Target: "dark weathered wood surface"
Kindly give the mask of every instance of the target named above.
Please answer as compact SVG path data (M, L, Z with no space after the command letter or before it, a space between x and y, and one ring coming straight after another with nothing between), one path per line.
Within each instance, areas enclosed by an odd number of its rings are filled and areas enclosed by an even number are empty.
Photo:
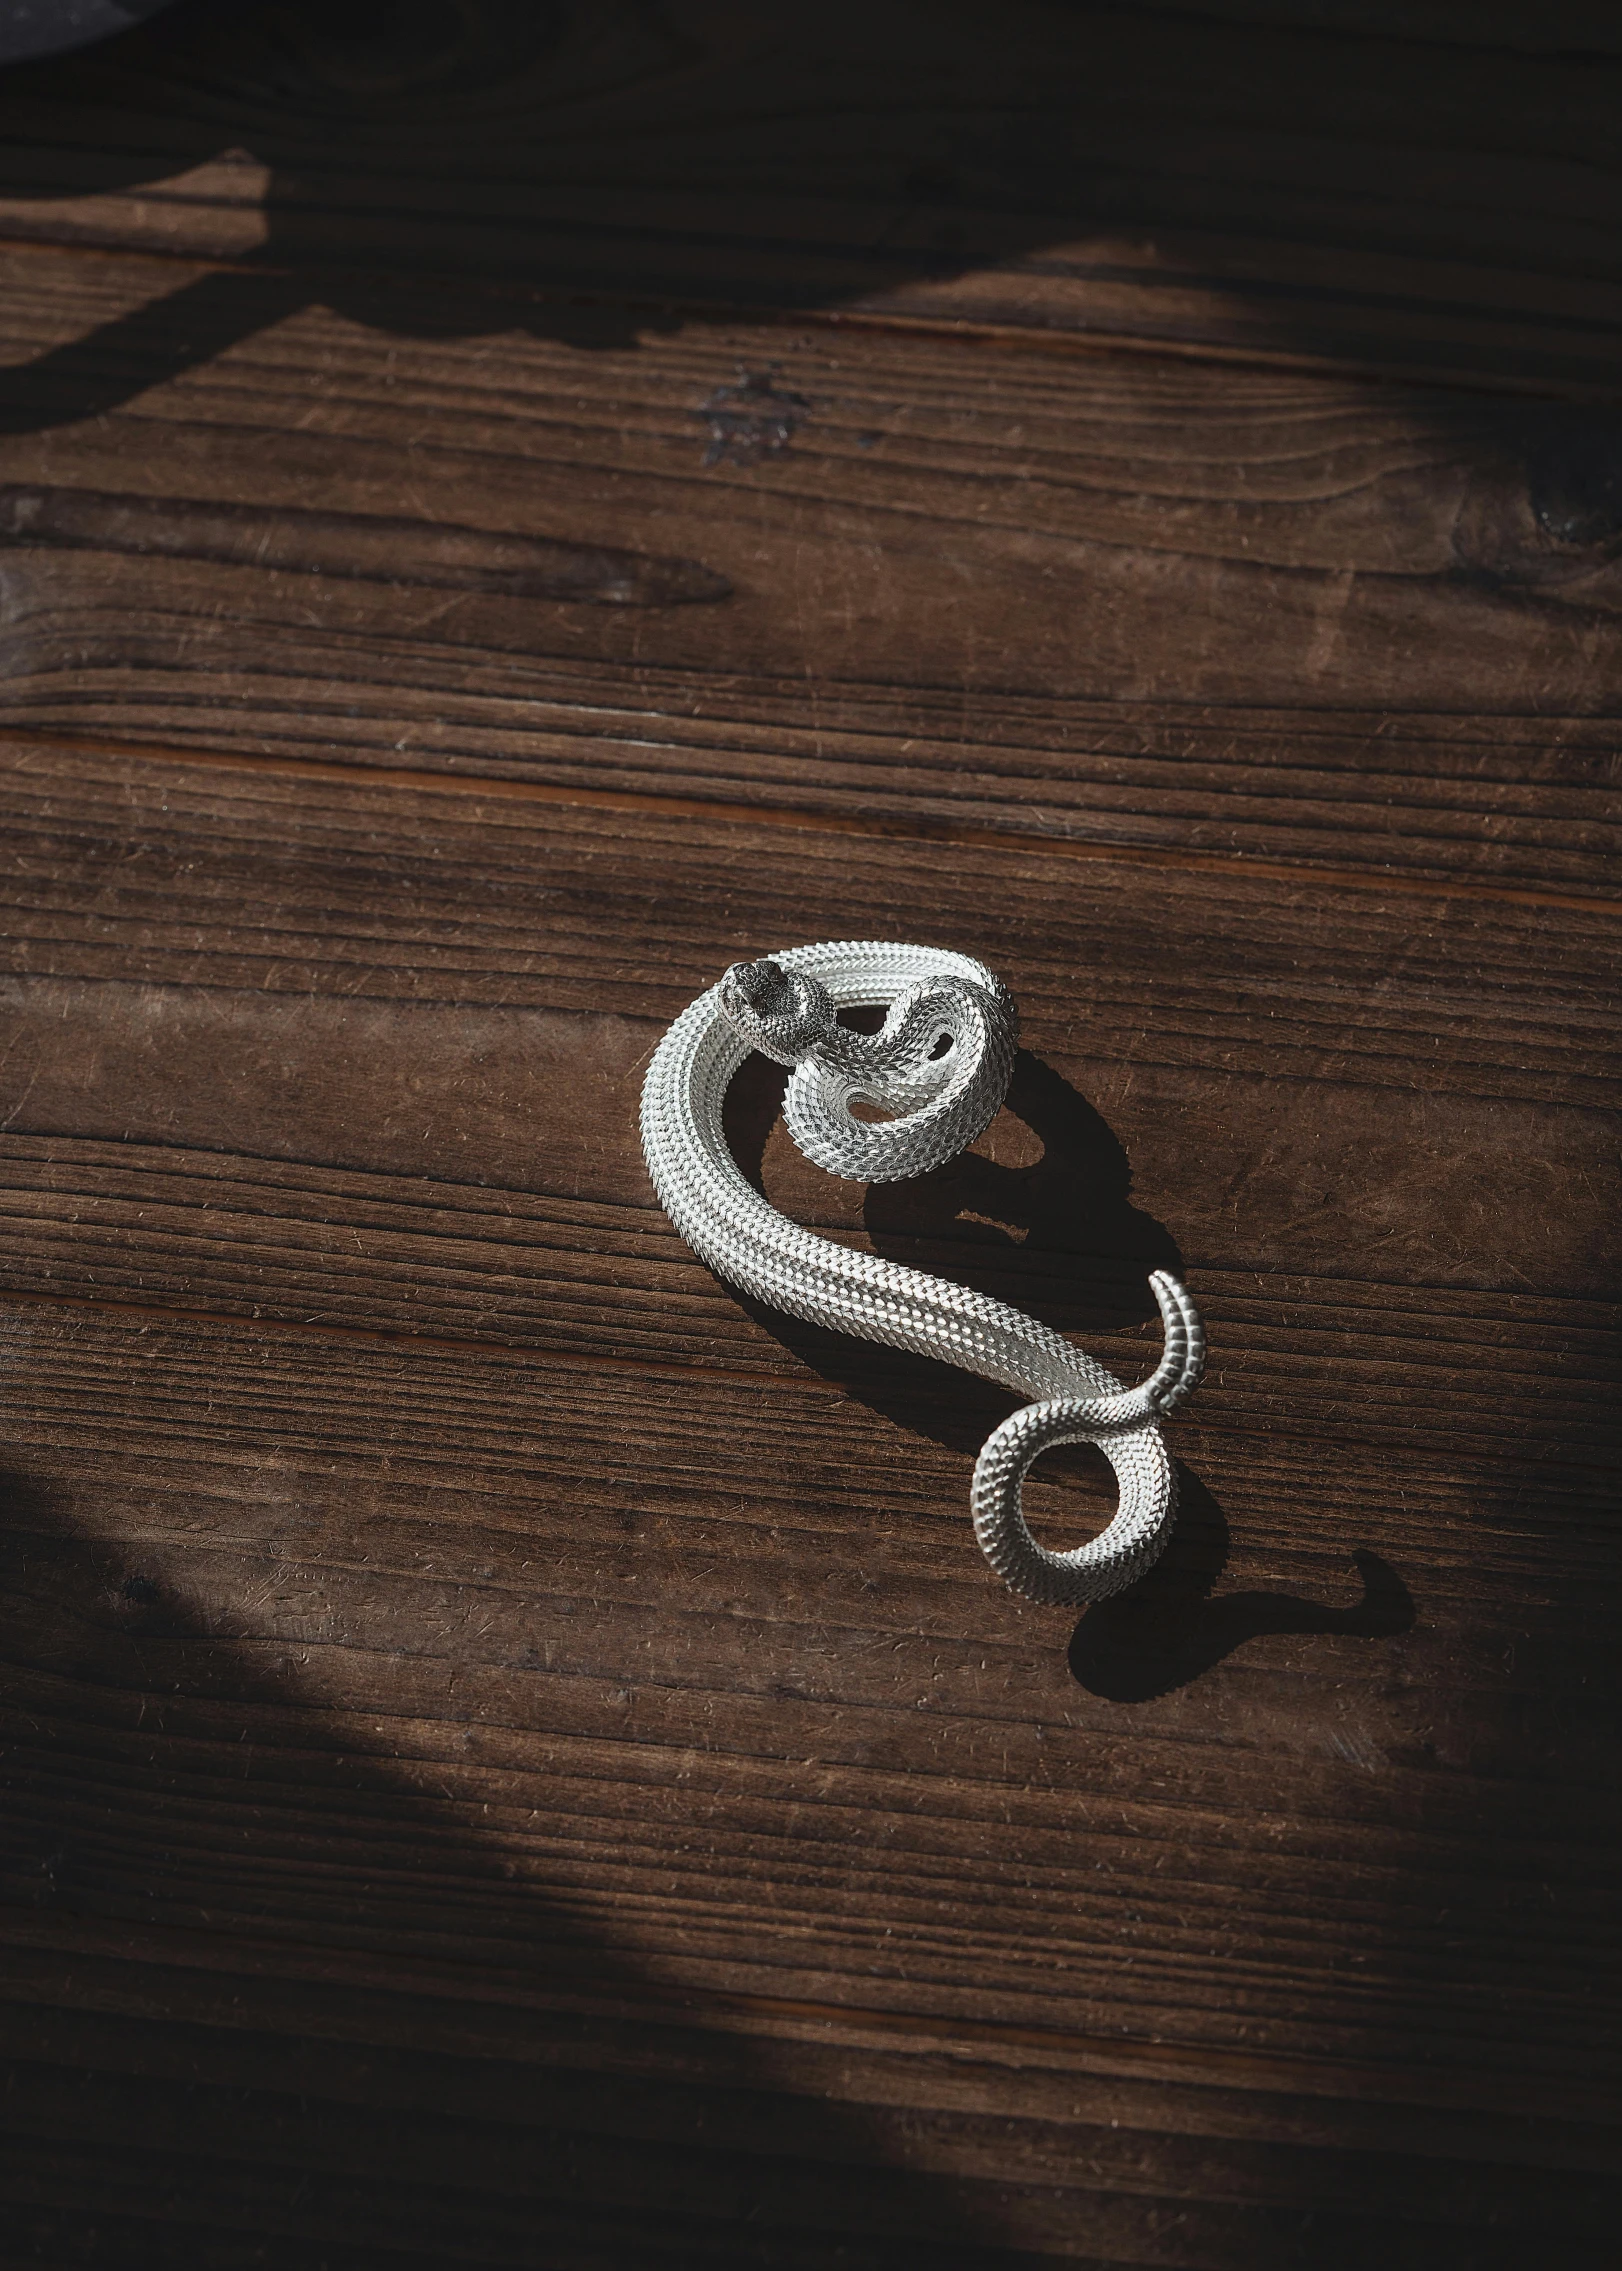
M126 308L154 308L154 262L20 254L0 263L15 358L0 387L7 444L0 527L7 591L0 721L161 742L495 773L569 786L932 824L1609 891L1618 845L1614 715L1621 700L1622 513L1589 412L1467 395L1127 357L1023 357L953 339L840 339L727 326L616 349L500 335L401 347L409 305L380 296L367 323L309 310L165 384L170 327L160 297L139 336L100 362L136 400L99 417L96 385L56 369L52 353ZM808 406L791 450L750 463L708 464L702 405L744 367ZM455 587L453 577L513 577L514 536L532 539L570 603ZM477 320L506 326L507 311L483 298ZM466 529L492 531L483 569Z
M0 80L0 1471L0 2015L6 2260L100 2266L699 2265L1457 2271L1604 2260L1615 2216L1618 1100L1618 426L1610 212L1616 29L1601 12L1321 7L1311 30L1244 7L346 9L187 7L102 51ZM1174 1546L1139 1592L1076 1619L1013 1601L985 1573L965 1519L971 1458L1007 1401L960 1377L757 1313L695 1264L654 1203L634 1137L640 1070L665 1023L739 953L876 929L981 953L1018 993L1025 1043L1007 1109L973 1155L919 1184L863 1193L797 1158L758 1065L734 1099L737 1154L797 1219L1001 1293L1135 1372L1153 1348L1147 1270L1182 1266L1212 1327L1211 1375L1176 1434L1186 1497ZM1031 1484L1043 1534L1077 1540L1107 1508L1096 1458L1069 1453Z
M537 305L530 321L571 336L579 297L605 303L622 333L635 301L667 308L809 310L1357 367L1615 400L1619 326L1615 125L1622 61L1615 11L1603 5L1372 7L1288 8L1087 5L1061 0L834 0L795 10L717 0L500 0L399 8L384 42L375 7L196 3L97 55L17 73L0 93L0 214L11 236L247 262L300 298L345 299L377 268L492 279ZM190 292L169 336L172 356L196 352L188 332L240 325L242 298L211 283Z

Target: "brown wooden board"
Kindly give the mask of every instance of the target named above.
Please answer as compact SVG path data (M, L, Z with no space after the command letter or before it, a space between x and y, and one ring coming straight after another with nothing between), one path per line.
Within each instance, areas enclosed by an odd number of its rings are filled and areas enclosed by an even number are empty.
M1569 2085L1605 2073L1611 1829L1603 1806L1615 1384L1611 925L1541 907L1069 860L1038 845L930 862L906 842L603 813L427 778L414 793L356 772L83 755L19 750L10 784L5 1209L14 1312L28 1576L18 1575L24 1709L46 1732L18 1748L16 1892L75 1870L74 1905L97 1913L511 1968L533 1885L639 1975L669 1986L927 2018L1409 2063L1519 2091L1530 2065ZM1027 1050L1010 1109L975 1162L868 1205L783 1155L768 1082L745 1088L733 1138L794 1214L1006 1292L1138 1368L1147 1267L1179 1254L1214 1331L1213 1378L1180 1438L1189 1504L1180 1545L1140 1602L1068 1623L1000 1596L966 1535L968 1463L1003 1404L949 1377L751 1314L689 1259L650 1202L632 1131L638 1072L663 1020L737 952L849 929L880 904L900 929L984 952L1020 993ZM208 1745L250 1739L293 1813L217 1847L205 1824L153 1855L128 1683L166 1696L165 1723L211 1788ZM328 1751L301 1768L288 1683L402 1777L510 1842L466 1891L446 1885L441 1839L335 1823ZM146 1306L246 1312L327 1328L327 1339L189 1339ZM1099 1502L1079 1460L1032 1496L1059 1537ZM65 1326L42 1292L138 1312ZM241 1379L282 1416L245 1440ZM55 1350L115 1339L81 1379ZM20 1350L45 1335L37 1419Z
M1328 2260L1506 2264L1541 2232L1582 2247L1604 2224L1607 1880L1583 1738L1610 1620L1593 1592L1583 1640L1570 1550L1603 1501L1569 1474L1536 1490L1545 1611L1529 1613L1524 1498L1494 1466L1408 1460L1397 1490L1379 1460L1194 1440L1189 1456L1246 1518L1225 1602L1258 1629L1193 1685L1123 1702L1063 1620L1010 1601L974 1565L956 1495L962 1462L813 1385L759 1389L570 1364L21 1306L5 1311L13 1496L3 1601L13 1706L4 1830L9 1897L25 1903L0 2002L16 2056L9 2196L73 2234L69 2184L108 2216L369 2246L368 2263L463 2245L475 2261L702 2260L820 2262L847 2232L879 2264L888 2245L1175 2265ZM1330 1522L1350 1508L1418 1593L1348 1614Z
M77 1911L497 1966L521 1963L536 1904L660 1983L926 2018L1313 2055L1420 2060L1444 2097L1489 2090L1507 2108L1534 2067L1567 2093L1613 2074L1604 1695L1590 1695L1615 1602L1604 1571L1604 1489L1583 1471L1406 1456L1398 1484L1387 1457L1341 1442L1329 1477L1313 1444L1189 1429L1190 1513L1180 1554L1138 1604L1073 1620L1000 1595L966 1536L962 1435L949 1394L921 1387L895 1418L817 1381L773 1387L424 1348L390 1350L116 1315L77 1323L27 1303L7 1308L17 1490L7 1591L18 1642L6 1839L9 1892ZM376 1778L424 1802L417 1835L356 1793ZM458 1863L436 1825L438 1801L491 1844Z
M963 7L181 5L125 40L0 81L0 2060L0 2257L83 2268L659 2267L1470 2271L1608 2259L1616 2137L1617 818L1616 27L1604 10L1365 0ZM1024 1041L1007 1108L971 1155L911 1188L836 1184L787 1145L767 1067L740 1077L728 1129L744 1169L796 1220L1015 1300L1137 1377L1156 1349L1148 1270L1181 1268L1212 1329L1211 1373L1175 1434L1184 1498L1172 1547L1140 1589L1079 1616L1021 1604L987 1574L966 1520L971 1460L1008 1401L977 1383L763 1313L699 1267L653 1202L633 1126L641 1071L666 1022L738 954L878 930L981 953L1016 991ZM1097 1454L1064 1452L1030 1486L1039 1533L1079 1541L1109 1508Z
M649 1994L595 1979L570 1993L536 1975L487 1978L350 1963L337 1981L319 1958L201 1933L124 1935L115 1955L75 1934L73 2015L54 2005L61 1960L47 1924L4 1959L0 2030L29 2048L32 2100L6 2173L31 2237L82 2242L88 2214L63 2204L77 2186L101 2203L92 2226L110 2260L136 2260L151 2241L154 2198L186 2205L176 2245L213 2264L291 2260L313 2241L327 2264L392 2264L420 2258L583 2265L737 2261L792 2265L1185 2264L1367 2261L1376 2248L1400 2265L1496 2265L1552 2236L1579 2251L1594 2225L1596 2130L1553 2117L1366 2102L1352 2073L1338 2096L1307 2063L1270 2070L1261 2058L1184 2060L1149 2049L1047 2037L1040 2043L846 2025L817 2012L731 2008L726 2032Z
M399 1995L424 1963L530 1994L697 1995L726 2076L716 2160L614 2158L638 2120L566 2091L591 2152L551 2129L531 2201L560 2263L667 2254L831 2245L1013 2247L1092 2260L1251 2263L1326 2228L1344 2259L1503 2260L1531 2228L1589 2231L1593 2194L1518 2172L1577 2156L1608 2066L1603 1712L1609 1683L1611 1302L1602 1110L1612 1101L1610 929L1517 899L1347 891L1021 850L936 860L904 842L567 809L516 789L71 753L19 750L8 815L7 1235L15 1285L90 1301L82 1324L37 1297L14 1309L11 1894L45 1931L28 2009L81 2008L83 1930L199 1933L233 1974L246 1935L340 1982L363 1955ZM1179 1548L1144 1601L1064 1630L989 1584L966 1537L963 1483L995 1402L750 1320L684 1256L647 1201L629 1130L639 1062L661 1021L731 953L877 905L990 953L1022 992L1030 1056L986 1159L898 1216L860 1212L765 1143L768 1185L800 1214L1000 1286L1105 1346L1143 1310L1141 1273L1175 1234L1217 1332ZM287 2244L346 2244L386 2090L332 2075L342 2113L285 2112L261 2037L65 2034L20 2019L28 2146L7 2182L46 2247L84 2240L65 2199L90 2183L103 2261L178 2218L224 2263L243 2214ZM1077 2182L1075 2113L1011 2133L1004 2065L969 2087L992 2142L930 2116L923 2182L866 2105L806 2133L816 2082L793 2026L900 2025L907 2048L977 2028L1008 2064L1141 2042L1264 2053L1261 2176L1223 2143L1191 2169L1156 2084L1132 2172ZM478 2259L508 2260L507 2168L443 2122L494 2054L447 2067L434 2051L411 2232L469 2214L457 2169L483 2169ZM1400 2165L1344 2164L1343 2101L1417 2092L1471 2118L1408 2132ZM155 1302L327 1320L328 1336L254 1338L138 1312ZM1306 2088L1332 2098L1324 2151L1292 2163L1273 2104ZM1454 2172L1522 2101L1529 2065L1554 2126ZM1054 1535L1086 1511L1090 1477L1077 1470L1036 1494ZM175 2126L144 2062L190 2056L189 2125ZM759 2160L764 2136L845 2171L830 2185ZM405 2244L397 2211L363 2209L372 2261ZM1041 2171L1036 2198L995 2175L1005 2148ZM771 1100L758 1088L734 1133L753 1157ZM647 2119L674 2120L666 2069Z
M1603 448L1585 413L1423 390L1122 357L1022 357L957 342L698 329L615 348L512 333L400 347L408 303L379 299L371 321L295 313L186 378L161 383L176 320L161 263L21 254L0 262L13 355L0 460L0 721L151 742L500 774L559 786L969 833L991 831L1612 894L1618 844L1619 562ZM759 376L795 429L783 450L716 454L703 406L743 371Z
M11 235L245 260L302 296L345 297L376 268L488 278L532 302L538 328L570 327L569 299L842 313L1380 369L1615 399L1618 334L1615 120L1622 63L1613 10L1600 5L1320 9L1081 6L1057 0L830 0L818 9L605 0L372 10L197 0L106 49L12 74L0 94L0 222ZM246 310L229 285L205 285L169 343L180 358Z

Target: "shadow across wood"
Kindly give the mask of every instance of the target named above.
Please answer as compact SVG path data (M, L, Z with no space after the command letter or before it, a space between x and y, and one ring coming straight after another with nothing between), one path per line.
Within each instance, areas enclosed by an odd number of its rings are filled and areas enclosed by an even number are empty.
M1349 1607L1326 1606L1286 1593L1252 1590L1214 1596L1212 1589L1228 1558L1228 1521L1212 1493L1179 1461L1179 1503L1173 1538L1156 1566L1130 1590L1086 1609L1071 1640L1068 1659L1076 1683L1091 1693L1115 1702L1140 1703L1185 1687L1248 1642L1264 1636L1330 1634L1374 1639L1397 1636L1413 1628L1416 1610L1408 1588L1386 1559L1364 1548L1350 1555L1362 1587L1362 1599Z
M0 2060L16 2115L0 2154L11 2261L157 2267L324 2264L351 2271L432 2260L540 2264L557 2271L734 2264L783 2271L1016 2271L1039 2257L1002 2243L969 2184L900 2166L888 2141L826 2088L785 2085L793 2056L646 1978L512 1857L512 1839L469 1827L477 1808L433 1796L426 1753L393 1765L365 1720L391 1706L356 1650L347 1714L309 1693L263 1619L208 1608L209 1582L170 1547L118 1544L120 1475L105 1470L106 1524L88 1535L61 1491L19 1470L0 1475L0 1638L12 1700L0 1784L0 1947L35 1948L22 1997L0 1988ZM110 2004L89 1982L91 1948L155 1981ZM166 1980L161 1934L179 1929L203 1945ZM446 1963L462 1972L462 1993L445 1993ZM182 1486L171 1518L189 1519Z
M846 1931L863 1923L863 1871L901 1850L864 1750L795 1775L804 1687L748 1692L748 1663L706 1674L722 1727L697 1697L684 1730L607 1718L589 1740L577 1691L628 1680L671 1698L669 1643L696 1604L723 1605L703 1563L704 1504L673 1492L658 1594L644 1602L624 1580L650 1556L634 1512L592 1497L591 1445L565 1446L591 1378L428 1348L349 1348L281 1330L18 1305L5 1314L11 1484L0 1529L0 1647L7 1669L0 2041L11 2081L0 2181L20 2262L388 2271L423 2259L618 2271L730 2263L766 2271L1034 2271L1038 2262L1143 2263L1173 2217L1188 2265L1510 2271L1533 2230L1587 2234L1597 2217L1589 2138L1568 2116L1526 2121L1515 2075L1484 2114L1370 2098L1367 2067L1340 2084L1336 2067L1064 2032L1046 2004L1015 2029L860 2007L833 2014L766 1998L731 2016L671 1981L670 1946L699 1909L714 1963L729 1866L758 1868L754 1962L794 1961L804 1869L831 1813L848 1812ZM1018 1724L994 1675L979 1749L1004 1901L1066 1869L1077 1907L1100 1888L1076 1841L1102 1836L1120 1795L1071 1800L1062 1843L1015 1823L1056 1786L1006 1757ZM958 1998L986 2011L993 1946L1041 1947L1002 1906L963 1959ZM581 1914L588 1905L664 1942L663 1976ZM744 1783L774 1743L799 1802L751 1800ZM763 1508L729 1542L736 1586L778 1521ZM1122 1887L1134 1907L1168 1879L1163 1835ZM954 1775L934 1773L917 1819L928 1856ZM848 1668L894 1662L882 1610ZM805 1670L804 1603L782 1632L782 1670ZM740 1777L730 1831L713 1812L717 1775ZM1505 2139L1504 2167L1481 2170L1487 2133ZM1329 2095L1289 2097L1304 2072Z
M1608 892L1616 826L1605 734L1622 543L1622 421L1611 402L1526 402L1501 323L1444 366L1331 354L1313 328L1349 274L1345 245L1310 250L1331 281L1260 291L1243 260L1204 282L1267 343L1339 375L1266 374L1194 359L1031 353L1033 335L1073 341L1082 267L1132 229L1158 230L1185 148L1116 176L1080 160L1147 84L1141 41L1159 11L1015 5L1004 38L1036 87L1016 130L980 65L990 10L881 0L843 51L820 10L766 38L759 15L604 4L558 9L180 8L122 44L0 80L0 216L18 319L0 396L12 473L99 550L37 549L5 558L5 714L54 733L502 775L611 793L1091 842ZM1207 39L1226 60L1216 100L1288 132L1299 206L1270 197L1268 228L1315 227L1312 105L1329 103L1347 135L1321 163L1366 220L1390 151L1377 137L1385 82L1434 77L1434 51L1391 42L1365 118L1338 82L1377 48L1351 35L1207 24L1165 12L1164 62ZM1427 148L1427 193L1381 223L1404 290L1376 295L1412 347L1434 301L1400 235L1429 225L1432 184L1468 153ZM1251 194L1256 141L1228 123L1192 160L1213 194ZM1019 286L978 344L928 284ZM525 607L511 604L513 558L445 567L446 529L527 557ZM38 257L16 237L119 246L117 258ZM1176 256L1153 285L1163 303L1189 300ZM913 46L930 56L928 86L892 74ZM813 308L860 315L864 330L797 322ZM946 157L907 158L920 115Z
M1426 376L1614 395L1612 327L1593 305L1611 270L1609 187L1594 162L1584 205L1568 183L1584 149L1607 147L1613 55L1573 56L1531 25L1512 40L1462 6L1412 38L1400 10L1353 25L1202 21L1176 8L887 0L809 11L656 10L632 0L425 0L392 9L365 0L182 0L156 20L89 52L15 67L0 80L0 194L30 207L109 198L222 163L242 178L215 192L216 249L233 263L7 377L0 430L31 430L93 415L195 365L312 301L419 339L515 327L581 346L619 345L714 313L834 308L1357 363ZM211 195L180 189L168 249L209 251Z

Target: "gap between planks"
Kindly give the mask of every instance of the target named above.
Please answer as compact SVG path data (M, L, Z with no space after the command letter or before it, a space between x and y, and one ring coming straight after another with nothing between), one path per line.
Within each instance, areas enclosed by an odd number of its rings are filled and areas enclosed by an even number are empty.
M1269 860L1247 854L1110 843L912 816L840 814L811 808L768 806L540 782L521 778L228 751L0 725L0 747L50 748L160 767L198 766L424 794L526 801L537 804L742 828L748 827L954 845L1004 854L1222 875L1382 894L1496 903L1622 918L1622 900L1476 879L1417 876L1315 863Z

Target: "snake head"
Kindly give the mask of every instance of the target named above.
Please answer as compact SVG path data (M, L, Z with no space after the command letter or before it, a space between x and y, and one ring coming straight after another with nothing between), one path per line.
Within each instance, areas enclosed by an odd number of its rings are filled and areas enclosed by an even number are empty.
M833 998L816 978L768 958L731 966L721 980L719 990L720 1009L728 1024L752 1047L783 1065L797 1065L833 1033L838 1023Z

